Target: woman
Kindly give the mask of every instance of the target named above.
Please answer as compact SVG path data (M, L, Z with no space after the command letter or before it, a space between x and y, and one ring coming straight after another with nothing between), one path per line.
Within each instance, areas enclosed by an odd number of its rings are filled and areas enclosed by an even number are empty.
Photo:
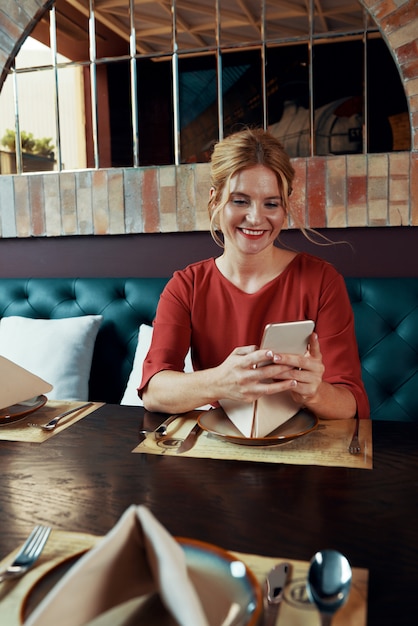
M209 207L212 236L224 247L221 256L196 263L175 274L162 293L155 320L152 345L144 363L143 376L139 392L148 410L174 413L187 411L205 404L216 404L220 398L251 403L262 396L290 390L294 399L321 418L369 417L368 400L361 379L361 371L354 330L353 314L343 279L331 265L313 256L277 247L277 239L290 211L289 202L294 174L293 166L278 140L263 130L247 129L228 137L215 146L211 163L211 185ZM306 355L278 354L258 348L266 323L314 319L315 325ZM183 373L184 358L190 345L195 372Z

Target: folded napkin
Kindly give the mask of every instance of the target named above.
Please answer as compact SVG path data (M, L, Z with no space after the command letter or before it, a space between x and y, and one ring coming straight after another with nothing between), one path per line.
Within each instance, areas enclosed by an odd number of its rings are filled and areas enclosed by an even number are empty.
M136 624L179 624L183 626L209 626L194 587L189 579L183 549L149 511L146 507L132 505L102 541L83 557L78 562L49 593L25 623L25 626L126 626Z
M5 408L46 393L52 390L52 385L13 362L6 358L0 355L0 379L1 383L0 390L0 408Z
M253 403L246 403L238 401L226 399L221 399L219 403L230 420L243 435L245 437L264 438L282 425L297 413L300 409L302 405L295 402L293 399L290 391L283 391L283 392L267 396L263 396Z

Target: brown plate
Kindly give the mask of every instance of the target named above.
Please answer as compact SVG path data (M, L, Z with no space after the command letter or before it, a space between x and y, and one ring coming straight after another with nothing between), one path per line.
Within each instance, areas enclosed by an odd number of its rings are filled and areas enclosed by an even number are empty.
M17 421L34 412L46 404L48 398L44 395L39 395L37 397L0 409L0 427Z
M198 422L202 429L216 437L229 442L242 445L253 446L272 446L284 444L309 433L316 429L318 425L318 418L312 413L306 409L302 409L278 428L264 438L246 437L239 431L229 419L222 408L217 408L200 414L198 418Z
M261 588L254 573L243 563L230 553L215 545L193 539L175 537L184 551L189 575L195 587L210 626L217 626L225 621L225 617L233 606L239 608L240 618L239 625L244 626L259 626L263 610L263 597ZM44 574L29 590L23 602L21 613L21 623L25 622L44 598L79 559L83 552L66 558ZM154 613L147 619L140 623L159 626L174 626L174 621L165 608L157 604L154 596L149 607L141 608L141 617L149 611Z

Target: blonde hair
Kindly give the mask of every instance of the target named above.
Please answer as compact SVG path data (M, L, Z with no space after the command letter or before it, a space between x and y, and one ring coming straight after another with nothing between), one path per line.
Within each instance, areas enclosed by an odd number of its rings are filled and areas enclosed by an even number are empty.
M286 213L289 213L289 205L288 198L292 191L292 185L295 172L288 156L279 140L269 133L261 128L253 129L248 128L230 135L215 145L211 160L211 185L212 193L208 205L210 220L210 230L213 238L219 245L223 246L223 242L218 233L220 231L219 216L229 199L229 187L231 178L241 170L258 165L262 165L272 170L276 176L282 196L282 203Z

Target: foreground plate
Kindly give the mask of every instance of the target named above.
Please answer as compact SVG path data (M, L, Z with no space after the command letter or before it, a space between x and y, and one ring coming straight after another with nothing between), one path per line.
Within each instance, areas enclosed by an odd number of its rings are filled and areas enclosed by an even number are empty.
M214 545L186 538L176 538L184 550L189 574L201 601L210 626L232 623L242 626L260 626L263 612L263 602L261 588L254 574L244 564L229 553ZM25 596L21 612L22 625L43 599L85 552L66 557L66 558L38 579ZM141 610L141 623L145 623L149 626L175 626L174 621L160 601L159 597L156 593ZM238 612L237 621L232 622L231 606ZM231 622L226 620L228 613L231 617ZM109 626L106 617L103 623Z
M311 412L303 409L266 437L258 438L244 437L229 419L222 408L218 408L199 414L198 421L202 429L215 436L222 439L235 444L254 446L270 446L284 444L294 439L305 435L316 429L318 425L318 418Z
M24 418L26 416L44 406L47 401L47 397L44 394L14 405L0 409L0 426L10 424Z

